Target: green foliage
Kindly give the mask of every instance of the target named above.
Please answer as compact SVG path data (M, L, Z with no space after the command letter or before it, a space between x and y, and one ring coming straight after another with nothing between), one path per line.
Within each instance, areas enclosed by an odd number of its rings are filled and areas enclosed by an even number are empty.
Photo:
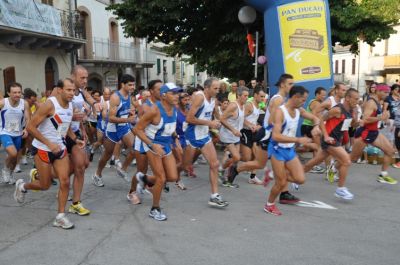
M253 75L254 68L252 64L254 59L249 56L246 37L246 29L238 22L237 14L240 8L246 4L242 1L238 0L126 0L122 3L113 5L109 7L119 19L123 20L124 33L128 36L141 38L148 37L148 41L159 41L170 44L166 51L171 55L189 54L191 63L197 63L199 69L206 69L210 73L217 76L226 77L236 80L242 79L249 80ZM350 45L355 53L358 49L358 37L362 36L365 41L372 45L374 41L387 38L394 32L390 25L399 20L399 0L366 0L362 1L350 0L331 0L330 4L331 12L332 38L333 43L338 42L344 45ZM263 54L263 21L262 14L258 14L256 22L252 26L251 31L259 30L260 34L260 54ZM261 66L258 71L262 72Z

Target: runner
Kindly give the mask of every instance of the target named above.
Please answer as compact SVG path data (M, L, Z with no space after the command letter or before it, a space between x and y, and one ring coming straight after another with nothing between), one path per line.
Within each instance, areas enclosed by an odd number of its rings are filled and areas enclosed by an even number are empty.
M326 159L330 154L338 163L338 169L339 175L338 188L336 189L335 196L346 200L352 200L354 196L345 186L345 183L349 168L351 164L350 156L342 146L342 142L344 135L344 133L348 131L350 126L355 127L355 125L358 121L357 112L357 105L360 97L357 90L350 88L346 93L343 104L341 103L330 109L323 117L327 124L321 123L320 126L324 138L321 141L321 148L315 156L315 157L307 162L304 167L304 171L308 172L313 166L317 165Z
M385 100L388 104L390 115L391 123L394 128L394 139L395 145L399 153L400 153L400 85L398 84L393 84L391 88L391 95ZM391 165L395 168L400 168L400 162L398 162Z
M223 162L222 168L223 170L237 163L241 159L240 152L240 144L241 130L243 127L245 117L244 106L248 100L249 91L247 87L239 87L237 90L237 101L231 102L220 118L222 126L219 133L220 141L226 145L226 149L230 154L230 158ZM228 187L233 187L237 188L240 186L237 184L233 184L234 178L230 178L223 182L223 186Z
M105 149L99 161L97 169L95 173L92 177L93 185L103 188L104 184L102 177L102 171L113 153L115 145L121 140L129 149L133 146L134 138L129 125L135 121L135 117L134 113L131 109L131 93L133 92L135 84L135 78L128 74L124 74L121 78L121 86L119 90L110 97L110 107L108 117L108 121L106 129L106 138L104 141L103 145Z
M385 100L388 96L391 88L385 84L377 84L375 94L370 94L368 99L365 103L363 112L363 116L360 127L356 130L355 139L351 156L351 161L356 161L362 154L365 147L370 144L380 149L384 152L384 157L382 165L382 170L377 179L377 182L389 184L397 184L397 180L388 175L387 170L390 164L395 151L392 145L384 135L380 133L378 124L381 122L386 122L389 118L390 114L386 109L382 110L380 102Z
M13 173L17 163L18 156L18 152L21 148L22 138L26 138L28 136L26 129L23 129L23 124L27 124L30 119L30 109L28 103L22 98L22 88L21 84L15 82L10 84L6 89L8 97L0 100L1 118L0 137L1 145L5 148L7 155L2 173L2 178L0 182L10 184L14 184L16 181Z
M134 129L135 134L143 141L144 146L153 174L152 181L147 175L138 176L138 180L142 189L149 183L155 184L152 189L153 197L153 204L149 216L158 221L165 221L167 217L160 207L160 200L165 181L174 182L178 179L178 175L175 158L172 153L171 146L173 142L172 134L176 131L176 111L175 106L178 102L178 93L183 90L170 82L161 86L160 90L161 100L156 102L140 119L137 125Z
M275 183L271 190L267 203L264 208L265 212L275 215L281 215L281 213L274 203L279 194L286 189L288 182L299 184L305 183L305 174L301 163L295 152L295 144L303 144L311 142L311 139L306 137L296 137L299 119L300 116L314 120L315 132L319 132L318 126L320 120L315 116L305 111L302 107L306 100L309 92L302 86L294 86L290 89L288 102L281 106L271 115L273 127L272 132L272 138L268 149L275 177Z
M137 164L136 165L137 169L135 173L131 179L131 187L129 192L127 196L128 200L133 204L137 204L141 203L141 197L142 189L137 190L138 181L136 176L141 177L147 174L148 168L148 161L145 146L140 138L136 134L135 139L135 143L134 147ZM148 83L148 87L151 95L141 106L138 111L139 120L145 113L149 111L154 104L160 100L160 89L162 85L162 81L157 79L158 80L152 80Z
M28 190L47 190L51 185L52 171L57 176L60 182L58 196L58 213L52 225L66 229L72 228L75 225L65 216L65 208L68 196L70 183L69 174L70 176L70 162L64 142L65 135L68 135L80 148L84 148L85 142L77 138L70 128L73 113L72 100L74 96L74 85L73 80L67 78L58 82L59 92L55 97L49 97L47 101L38 109L27 126L28 131L34 137L33 144L33 151L35 164L41 179L30 183L24 183L24 179L19 179L16 184L14 195L14 199L19 203L23 203L25 199L25 195Z
M184 164L185 168L192 165L196 149L200 149L204 157L207 159L210 169L211 196L208 203L211 206L222 208L226 207L229 203L223 200L221 195L218 192L218 170L219 164L215 148L209 135L209 128L216 129L220 128L220 122L216 120L212 120L213 113L218 117L217 109L215 107L215 100L214 98L218 92L220 81L216 78L208 78L204 83L204 91L199 91L192 95L192 105L186 116L186 122L188 123L188 127L185 133L185 136L188 141L190 146L185 149L184 160Z

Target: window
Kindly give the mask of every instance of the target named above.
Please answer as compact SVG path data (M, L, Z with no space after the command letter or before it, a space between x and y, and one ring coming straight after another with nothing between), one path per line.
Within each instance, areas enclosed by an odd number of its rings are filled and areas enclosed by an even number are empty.
M335 62L335 74L338 74L339 62L337 59Z
M45 4L53 6L53 0L43 0L41 1L44 5Z
M346 61L344 60L342 60L342 74L346 73L345 72L345 65Z
M161 72L161 60L159 59L157 59L157 74L158 76Z
M352 75L355 75L356 69L356 59L352 59Z
M176 72L176 62L174 61L172 61L172 74L175 74Z

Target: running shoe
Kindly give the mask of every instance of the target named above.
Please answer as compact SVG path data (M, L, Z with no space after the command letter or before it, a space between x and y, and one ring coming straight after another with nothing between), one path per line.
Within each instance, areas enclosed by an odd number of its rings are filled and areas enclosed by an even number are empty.
M275 204L271 205L265 205L264 207L264 211L273 215L278 216L282 215L282 214L278 208L277 208Z
M94 153L92 149L89 156L89 161L92 162L94 157Z
M27 191L23 190L24 181L23 179L19 179L15 184L14 198L16 202L21 203L23 203L25 199L25 196L26 192Z
M149 214L150 217L158 221L163 221L167 220L167 216L160 210L162 209L155 208L151 210Z
M53 223L54 228L55 227L59 227L65 229L70 229L74 227L74 225L64 214L60 217L56 217Z
M190 165L188 169L188 175L189 177L193 177L193 178L197 177L196 173L194 171L193 165Z
M104 183L101 176L93 175L92 178L92 182L95 186L100 187L104 187Z
M15 176L14 177L13 172L11 172L9 176L9 180L8 184L13 185L15 184L17 180Z
M326 179L331 183L333 183L335 178L335 172L333 171L332 164L327 168L326 173Z
M109 161L109 165L112 166L116 165L115 164L115 159L114 161L113 159Z
M367 160L364 160L360 158L355 162L358 164L367 164Z
M200 164L207 164L207 160L205 159L203 155L199 155L198 159L197 157L197 162Z
M120 160L115 160L115 166L118 170L118 168L122 168L122 164Z
M121 167L117 166L117 172L118 176L122 177L125 181L130 182L131 180L131 179L128 175L127 171L123 170Z
M58 184L56 180L52 178L51 181L52 185L55 186Z
M8 183L10 182L11 174L9 169L5 168L3 168L2 171L2 183Z
M400 169L400 162L399 162L392 164L393 167L399 169Z
M221 168L221 169L218 170L218 176L219 178L222 182L226 180L227 179L224 179L225 170Z
M68 210L70 213L74 213L79 215L80 216L85 216L90 214L90 210L89 210L84 207L83 206L81 202L80 202L76 204L71 204Z
M218 195L213 198L214 197L210 197L209 202L208 200L208 205L219 208L223 208L228 206L230 204L227 201L223 200L222 196L218 194Z
M134 205L141 204L141 200L136 191L134 191L132 192L127 194L127 199Z
M222 185L225 187L234 188L239 188L239 185L234 183L232 183L228 181L223 181Z
M298 191L299 189L299 185L295 183L290 183L290 187L292 191Z
M175 183L176 187L177 187L182 190L186 190L187 189L185 185L183 184L182 180L180 180Z
M268 168L265 169L265 170L263 182L264 187L267 187L270 182L270 181L274 179L273 174L273 172Z
M136 165L137 164L136 159L133 159L131 164L134 165Z
M164 189L163 187L165 193L169 193L170 189L168 184L166 182L164 185Z
M314 166L310 171L310 173L314 173L321 174L325 172L325 169L319 166Z
M397 184L398 181L390 176L389 175L383 176L380 174L377 179L378 182L383 183L390 184L392 185Z
M139 194L143 194L144 193L145 185L144 179L145 175L141 172L139 172L136 174L136 178L138 182L137 185L137 191Z
M249 184L262 185L263 185L263 181L261 181L256 175L254 178L250 178L249 176L248 182Z
M20 167L20 166L19 162L18 165L17 163L13 172L16 173L21 173L22 171Z
M30 170L30 181L31 183L37 180L38 178L37 179L38 175L38 172L36 168L34 168ZM37 192L41 190L32 190L33 192Z
M23 165L27 165L28 163L26 155L22 156L21 157L21 162Z
M334 195L339 198L346 200L352 200L354 197L354 195L350 192L349 191L346 187L338 187L336 190L336 191Z
M295 204L301 200L295 196L287 191L280 194L279 201L280 204Z

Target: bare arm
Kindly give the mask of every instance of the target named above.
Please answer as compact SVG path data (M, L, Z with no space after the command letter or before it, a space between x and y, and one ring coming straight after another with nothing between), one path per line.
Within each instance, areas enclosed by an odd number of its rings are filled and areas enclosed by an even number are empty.
M275 113L279 107L283 104L284 100L282 97L278 97L280 98L275 98L270 104L268 107L270 114L271 114L268 121L268 124L271 124L273 121L273 113Z
M30 108L28 103L24 100L24 112L25 124L28 124L31 118L31 113ZM23 138L25 138L27 136L27 132L26 127L23 131Z
M364 109L363 118L363 122L364 124L368 124L376 122L381 120L381 118L379 117L371 117L372 113L377 110L377 108L376 103L372 100L367 100L369 101L365 102Z

